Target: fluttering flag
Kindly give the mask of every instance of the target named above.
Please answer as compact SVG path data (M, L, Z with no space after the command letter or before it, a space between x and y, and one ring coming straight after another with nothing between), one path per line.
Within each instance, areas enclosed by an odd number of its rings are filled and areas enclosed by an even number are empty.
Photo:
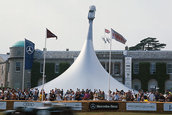
M32 67L33 60L33 56L35 49L34 51L35 47L35 44L32 42L26 39L25 40L25 49L24 47L25 51L25 56L24 54L25 62L25 69L31 69Z
M120 34L111 28L112 39L116 39L115 40L120 42L124 44L125 44L127 40Z
M102 37L102 39L104 42L105 43L110 43L110 38L108 38L104 33L104 37ZM104 32L108 34L111 32L107 29L105 29Z
M102 37L102 40L106 43L107 43L106 38Z
M106 43L110 43L110 38L108 38L102 37L102 40Z
M47 36L47 38L50 38L55 37L57 40L58 37L49 30L46 28Z
M110 40L110 38L106 38L107 43L108 43L112 42Z
M111 32L107 29L105 29L105 33L109 34Z

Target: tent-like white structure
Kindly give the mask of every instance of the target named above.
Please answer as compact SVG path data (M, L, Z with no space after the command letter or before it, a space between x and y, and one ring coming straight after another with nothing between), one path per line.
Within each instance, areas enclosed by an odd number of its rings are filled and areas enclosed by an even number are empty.
M89 27L87 39L86 39L82 49L79 55L72 65L62 74L56 78L44 84L44 88L45 92L49 92L51 89L55 89L56 88L65 90L72 89L76 92L77 88L82 89L91 89L93 92L94 90L95 89L99 89L106 92L107 93L109 89L109 78L110 80L110 89L114 91L114 90L119 89L117 90L122 90L126 91L131 90L119 82L107 73L107 71L103 68L98 59L96 55L93 47L92 30L93 20L95 17L95 6L91 6L89 12L88 16L89 22ZM43 86L39 86L38 89L41 90Z

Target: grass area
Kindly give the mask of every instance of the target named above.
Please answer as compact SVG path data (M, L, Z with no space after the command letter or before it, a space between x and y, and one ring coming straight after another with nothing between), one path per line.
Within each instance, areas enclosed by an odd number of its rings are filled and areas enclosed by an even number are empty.
M155 113L149 113L145 112L147 113L143 112L145 113L137 112L79 112L74 115L171 115L169 114Z

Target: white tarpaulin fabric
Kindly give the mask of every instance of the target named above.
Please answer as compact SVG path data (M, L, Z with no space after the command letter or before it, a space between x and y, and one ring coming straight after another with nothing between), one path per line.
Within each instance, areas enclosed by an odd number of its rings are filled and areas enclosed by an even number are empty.
M94 91L94 89L99 89L106 92L107 93L109 89L109 76L110 78L110 88L113 92L114 91L117 89L126 91L131 90L116 80L117 79L112 78L102 66L99 61L96 55L93 46L92 33L92 29L93 19L95 18L89 18L88 16L89 20L89 25L88 36L79 55L73 64L62 74L61 75L45 84L44 87L45 92L49 92L51 89L55 89L56 88L65 90L72 89L76 92L77 88L82 89L92 89L90 90ZM43 89L42 88L42 86L38 86L39 90ZM93 12L88 12L91 13Z

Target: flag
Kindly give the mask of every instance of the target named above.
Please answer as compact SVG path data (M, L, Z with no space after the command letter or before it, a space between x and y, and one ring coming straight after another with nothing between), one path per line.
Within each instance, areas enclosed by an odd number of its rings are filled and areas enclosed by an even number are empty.
M50 38L55 37L57 40L57 36L51 32L51 31L46 28L47 36L47 38Z
M106 38L102 37L102 40L106 43L107 43Z
M110 43L110 39L108 38L102 37L102 40L106 43Z
M25 40L25 49L24 47L25 53L24 57L25 59L25 69L31 69L32 67L33 60L33 56L35 49L34 51L35 46L36 45L32 42L26 39Z
M108 34L111 32L107 29L105 29L105 33L109 33Z
M112 42L110 40L110 38L106 38L107 43L108 43Z
M116 39L115 40L120 42L124 44L125 44L127 40L121 35L111 28L112 39Z

